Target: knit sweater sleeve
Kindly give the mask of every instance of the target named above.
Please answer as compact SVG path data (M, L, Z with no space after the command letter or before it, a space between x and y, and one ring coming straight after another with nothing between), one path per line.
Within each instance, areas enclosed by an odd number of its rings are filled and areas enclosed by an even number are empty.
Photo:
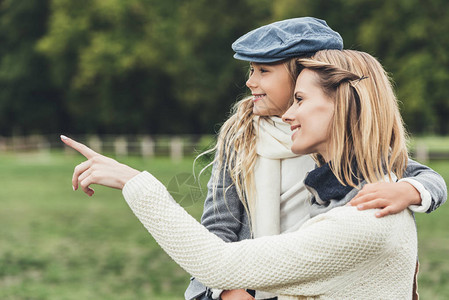
M399 214L383 218L374 218L372 212L361 212L352 207L341 207L314 218L306 223L300 230L291 233L248 240L232 243L226 243L218 237L211 233L186 212L183 208L174 202L164 186L148 172L142 172L127 183L123 190L123 194L130 208L163 249L184 269L206 285L214 288L225 289L248 288L264 290L285 295L312 295L330 289L337 279L342 278L345 273L353 273L354 269L362 267L369 268L373 262L397 236L393 238L391 233L395 231L395 221L405 215Z

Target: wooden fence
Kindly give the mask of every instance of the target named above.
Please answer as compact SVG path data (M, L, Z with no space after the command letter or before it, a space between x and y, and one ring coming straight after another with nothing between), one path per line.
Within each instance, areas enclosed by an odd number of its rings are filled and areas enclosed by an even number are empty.
M97 152L118 157L129 156L140 156L144 157L165 156L169 156L174 160L180 160L185 156L197 155L202 152L210 148L214 142L214 136L210 135L184 135L174 136L160 135L154 136L144 135L140 136L108 135L102 136L90 135L84 136L70 136L78 141L84 143ZM0 153L11 152L15 153L26 152L49 152L53 150L63 150L68 154L73 154L75 151L67 147L61 142L58 135L31 135L29 136L0 137Z
M142 135L138 136L134 135L105 135L101 136L93 135L85 135L83 136L70 136L73 138L87 145L96 151L108 155L112 155L117 157L130 156L152 157L157 156L169 156L174 160L179 160L186 156L196 155L210 148L215 141L215 137L211 135L179 135L175 136L163 135ZM59 138L59 135L31 135L27 136L0 137L0 154L3 152L48 152L54 150L58 150L65 149L66 153L73 154L73 150L69 149L63 145ZM445 160L449 159L449 148L446 152L440 150L436 151L428 148L425 143L417 143L410 151L410 155L417 160L424 163L430 160Z

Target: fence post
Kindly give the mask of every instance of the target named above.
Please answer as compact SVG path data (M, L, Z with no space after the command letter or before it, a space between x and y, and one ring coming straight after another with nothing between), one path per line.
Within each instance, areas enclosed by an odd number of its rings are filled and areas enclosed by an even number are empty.
M183 156L183 142L181 138L177 136L175 136L171 138L170 143L170 156L172 161L178 161L182 160Z
M424 143L417 143L416 148L416 160L422 163L426 163L427 162L429 158L428 149L427 145Z
M87 141L89 148L90 148L96 152L101 153L102 153L102 142L98 136L97 135L93 135L88 138L88 143Z
M12 148L14 152L16 152L23 151L23 150L25 147L25 141L24 137L17 135L13 135L11 139L12 144Z
M0 152L6 152L7 150L6 138L5 138L1 136L0 137Z
M141 140L141 153L142 157L147 158L153 157L155 153L155 144L153 140L150 136L144 136Z
M120 136L116 138L114 142L115 155L118 156L127 156L128 154L128 144L126 138L122 136Z
M50 149L51 147L49 142L44 136L40 135L33 135L31 136L30 137L31 147L32 149L34 144L36 148L41 154L46 154L50 153Z

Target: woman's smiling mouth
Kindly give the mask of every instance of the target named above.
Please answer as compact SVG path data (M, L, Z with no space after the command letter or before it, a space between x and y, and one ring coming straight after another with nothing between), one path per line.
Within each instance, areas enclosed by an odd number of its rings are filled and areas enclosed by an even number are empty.
M291 138L293 141L295 136L299 131L299 130L301 127L301 125L297 124L299 125L291 125L291 131L293 131L293 133L291 137Z

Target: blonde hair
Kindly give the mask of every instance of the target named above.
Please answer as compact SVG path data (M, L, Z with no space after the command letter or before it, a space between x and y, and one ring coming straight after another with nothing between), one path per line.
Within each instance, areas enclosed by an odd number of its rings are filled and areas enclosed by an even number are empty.
M330 129L330 142L327 147L330 154L330 167L340 182L355 187L357 181L364 180L369 182L383 181L387 173L391 180L391 172L395 173L397 177L401 178L407 164L408 156L406 146L406 134L390 79L381 64L373 57L367 53L351 50L325 50L317 52L311 59L298 59L297 62L300 68L304 68L314 71L318 76L318 85L322 87L325 94L335 101L335 110ZM313 155L319 163L324 163L321 155Z
M197 158L208 153L215 152L215 157L213 161L204 168L201 172L213 164L214 166L212 173L212 186L213 198L215 202L218 184L221 176L222 181L224 198L226 202L226 192L234 185L238 196L241 201L246 212L249 217L254 205L254 185L253 178L254 166L257 158L256 149L256 133L253 124L254 117L257 116L253 112L253 97L251 96L243 99L234 104L229 119L222 126L218 134L217 142L213 148L200 154ZM291 85L292 91L299 72L296 62L296 58L292 58L278 63L283 63L291 78ZM225 184L226 172L232 181L232 184L227 186ZM291 101L293 103L293 92Z

